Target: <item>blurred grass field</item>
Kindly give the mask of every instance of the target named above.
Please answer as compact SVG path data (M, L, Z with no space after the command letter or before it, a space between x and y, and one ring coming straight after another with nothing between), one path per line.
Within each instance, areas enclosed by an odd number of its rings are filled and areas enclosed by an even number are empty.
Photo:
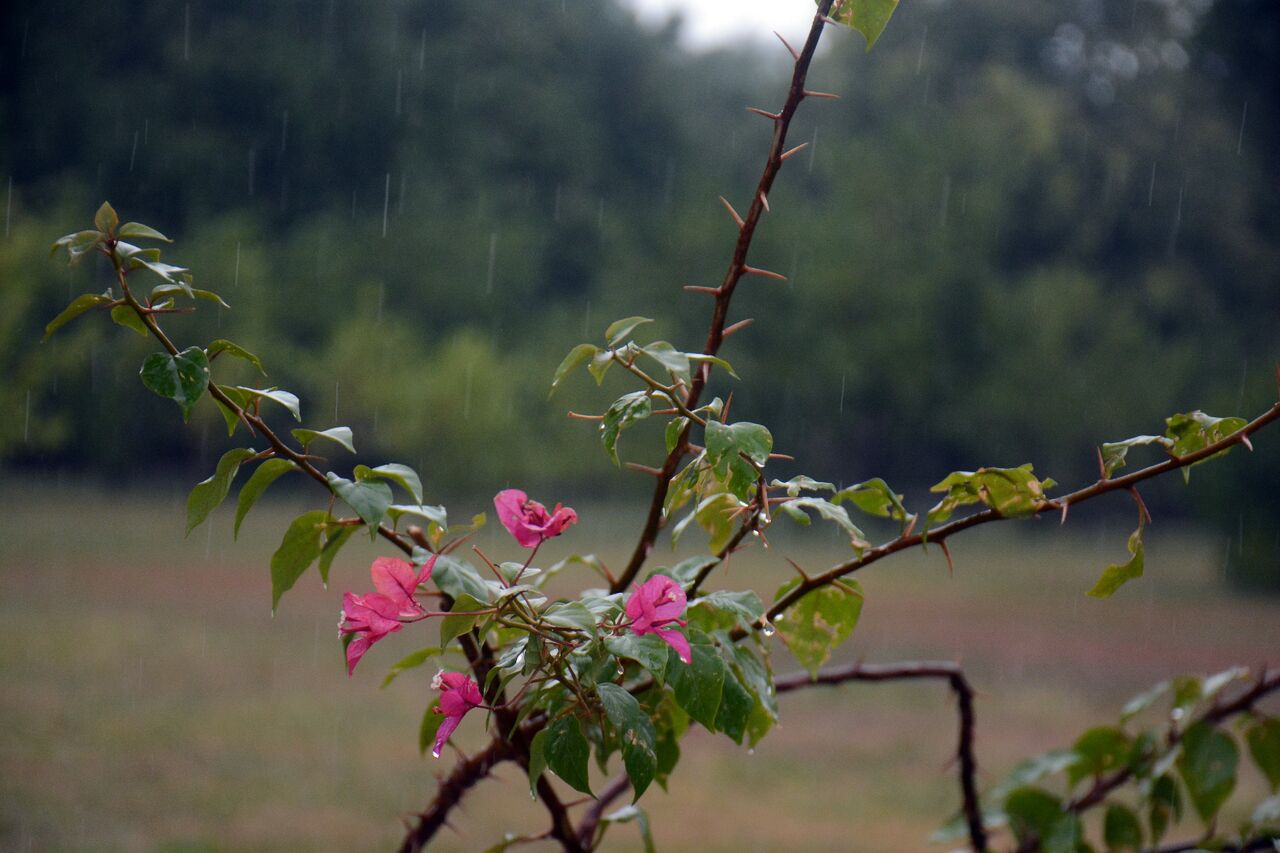
M184 493L176 487L115 494L86 486L34 492L12 476L0 483L0 843L5 850L386 850L399 840L401 819L424 804L449 761L419 758L415 740L433 669L417 670L381 691L382 674L402 655L435 639L411 628L375 647L352 679L344 674L336 626L342 591L367 587L370 544L354 539L337 561L328 591L309 573L271 618L267 561L295 504L263 504L234 543L226 506L188 539L182 539ZM1280 602L1234 597L1219 582L1223 546L1156 521L1148 536L1147 576L1103 603L1082 595L1107 563L1123 557L1126 531L1027 524L1015 532L979 529L955 542L955 575L936 550L880 563L859 577L868 595L860 626L838 659L880 661L919 657L961 660L978 690L978 755L984 783L996 781L1022 756L1068 743L1090 724L1111 720L1126 697L1171 674L1280 663ZM959 805L952 767L956 720L945 685L923 683L814 689L782 698L783 722L753 753L700 731L690 734L669 794L655 788L644 799L660 850L929 850L927 835ZM545 820L513 765L473 791L437 848L481 851L509 832L542 831ZM811 567L843 557L838 544L820 534L803 546L780 533L771 552L758 548L735 556L723 579L726 587L772 590L787 577L780 551ZM556 543L546 562L573 549L620 563L637 523L616 510L579 507L584 523ZM1258 798L1259 779L1245 766L1234 814ZM481 718L473 714L455 739L465 751L482 744ZM613 828L606 850L640 849L634 826ZM515 550L492 525L477 540L491 554ZM779 644L774 665L780 673L794 668ZM1188 822L1179 837L1196 835L1199 826ZM462 515L485 507L456 505Z

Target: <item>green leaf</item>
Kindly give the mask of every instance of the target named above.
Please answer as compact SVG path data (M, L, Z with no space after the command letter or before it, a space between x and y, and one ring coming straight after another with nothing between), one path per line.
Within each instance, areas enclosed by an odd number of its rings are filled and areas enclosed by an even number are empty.
M690 382L691 368L689 355L676 349L673 345L666 341L655 341L641 348L641 352L648 356L658 363L675 378L686 383Z
M676 702L693 719L709 731L716 731L715 723L722 699L725 679L729 671L708 635L691 628L688 632L691 649L691 663L684 664L673 649L668 651L667 682L672 689Z
M562 627L580 630L593 635L596 629L596 617L582 602L576 601L558 602L548 607L542 614L543 620L550 624Z
M1166 437L1170 440L1169 453L1176 457L1186 456L1237 432L1248 424L1245 419L1237 417L1217 418L1197 410L1183 414L1176 414L1166 419ZM1184 481L1189 481L1191 466L1182 468ZM1228 447L1208 458L1217 458L1232 449ZM1206 459L1194 464L1202 464Z
M407 515L421 520L430 525L434 524L442 530L447 530L447 509L441 505L423 505L393 504L388 510L388 515L392 520L397 522L402 517Z
M366 524L372 536L376 535L377 530L393 501L391 489L386 483L361 480L354 482L343 478L332 472L326 472L326 480L335 494L351 507Z
M1143 575L1144 561L1143 525L1140 521L1138 528L1130 535L1127 546L1131 556L1129 560L1122 564L1112 564L1107 567L1094 585L1086 594L1096 598L1108 598L1118 589L1126 583Z
M1268 717L1258 721L1247 730L1245 737L1251 756L1265 777L1272 793L1280 792L1280 718Z
M1100 726L1088 730L1077 739L1071 750L1079 756L1079 760L1068 768L1068 778L1072 786L1082 779L1092 776L1097 777L1123 766L1130 752L1131 741L1128 735L1119 728L1110 726Z
M242 487L238 495L234 526L234 536L238 538L238 532L245 517L261 495L273 482L285 473L298 469L296 465L287 459L277 458L270 458L261 463Z
M832 496L831 501L837 505L847 501L853 503L859 510L872 516L905 520L908 516L903 500L903 495L894 492L883 479L874 478L841 490Z
M65 235L57 240L52 246L50 252L51 256L61 249L67 250L69 264L74 265L78 263L87 255L95 249L106 239L106 235L96 230L85 230Z
M402 673L421 666L432 658L443 654L444 650L439 647L428 647L407 655L391 667L384 679L381 686L384 688L388 686Z
M820 517L836 524L849 538L851 546L858 551L864 550L870 546L863 533L851 520L845 509L821 497L808 496L795 498L779 504L774 508L806 527L811 523L805 510L811 509L817 512Z
M1176 782L1172 776L1165 774L1158 777L1153 784L1149 798L1148 816L1153 845L1158 843L1170 826L1181 820L1183 811L1181 795Z
M572 716L563 716L552 723L545 729L546 737L544 749L548 766L553 772L574 789L591 796L588 773L589 744L583 733L578 720Z
M167 353L153 353L144 360L140 373L143 384L157 395L173 400L179 405L185 421L189 421L194 405L207 389L209 381L209 364L204 350L198 347L190 347L174 356Z
M601 425L601 440L608 454L616 465L621 465L616 448L620 432L636 422L652 415L652 400L646 391L637 391L625 395L614 402L605 413Z
M172 243L173 241L158 231L144 224L136 222L129 222L120 227L116 233L118 237L132 239L148 239L159 240L165 242Z
M438 701L434 701L429 704L424 713L420 726L418 743L421 755L425 755L433 748L436 734L444 719L438 705Z
M91 309L113 301L109 291L102 294L83 294L75 298L67 307L45 326L45 331L42 341L46 341L60 328L73 319Z
M242 462L255 454L253 449L238 448L227 451L220 459L216 466L215 471L210 477L194 486L189 494L187 502L187 514L186 535L205 520L209 515L225 498L229 491L232 482Z
M691 613L693 608L717 610L727 614L729 625L736 624L747 631L751 631L756 622L763 616L766 608L756 592L748 590L736 592L717 591L696 599L691 605Z
M608 326L604 335L605 339L612 348L629 336L634 329L643 324L653 322L652 319L639 316L634 316L618 320Z
M1186 730L1182 739L1182 753L1177 762L1178 768L1196 811L1206 824L1212 823L1218 811L1234 788L1239 755L1235 742L1228 734L1204 723L1197 723Z
M110 315L112 319L116 324L132 330L143 337L148 337L151 332L134 309L125 303L111 308Z
M355 466L354 473L357 480L382 479L392 482L398 485L410 494L416 503L421 504L423 499L423 490L419 475L409 466L393 463L389 463L372 468L362 465Z
M591 344L584 343L576 346L570 351L555 370L549 396L554 393L564 379L575 369L598 353L599 348Z
M688 422L688 419L683 417L677 417L669 421L664 431L664 444L667 453L671 453L674 449L679 440L680 436Z
M256 389L243 386L234 386L238 390L246 394L248 398L259 399L268 399L286 408L293 416L296 421L300 421L300 403L298 397L292 393L274 388L262 389Z
M717 557L705 555L698 555L681 561L669 569L658 569L652 574L665 574L678 582L682 588L687 589L701 572L704 569L719 562Z
M489 589L473 565L449 555L442 554L438 557L432 572L432 580L438 588L456 600L464 595L468 595L477 600L489 602Z
M1148 708L1156 700L1169 691L1170 682L1166 680L1135 696L1126 703L1121 712L1120 720L1123 724Z
M241 421L239 415L215 396L213 398L226 423L228 436L233 435L237 426ZM247 408L248 396L234 387L229 386L215 385L218 390L243 411Z
M708 547L714 553L720 552L728 543L734 532L734 519L737 511L742 505L737 498L728 493L718 493L710 496L701 501L688 518L682 520L681 525L686 525L690 519L694 519L709 535ZM673 531L673 548L677 540L681 528L678 524L678 529Z
M285 533L281 544L271 558L272 596L272 612L274 612L283 593L291 589L298 579L320 554L322 533L330 517L326 511L317 510L302 514L293 521Z
M323 584L327 587L330 570L332 563L340 549L356 531L356 527L351 525L343 525L328 528L320 554L318 562L318 570Z
M547 768L547 761L545 749L547 738L547 731L545 728L538 731L530 742L528 770L528 777L531 796L536 796L537 783Z
M613 352L609 350L599 350L592 356L588 366L588 371L595 380L598 386L602 384L605 375L610 367L613 363Z
M1104 838L1108 851L1139 851L1143 844L1143 834L1140 822L1136 814L1129 808L1121 804L1113 802L1108 804L1104 820Z
M291 435L306 449L316 438L322 438L335 443L352 453L356 453L353 443L353 433L349 427L340 426L322 430L314 430L303 428L296 428L291 430Z
M167 297L174 296L181 293L192 299L201 299L213 302L224 308L231 308L217 293L207 290L193 288L186 280L158 285L151 290L151 301L156 302ZM183 271L183 268L175 267L170 267L170 271ZM168 266L166 265L151 265L154 266Z
M870 51L882 33L898 5L899 0L846 0L833 12L835 20L852 28L863 34L867 43L867 51Z
M634 791L633 802L639 799L653 780L657 767L656 744L656 733L650 718L635 698L623 688L611 683L601 683L596 688L606 716L618 733L624 764Z
M112 233L119 223L118 215L114 209L108 202L104 201L96 213L94 220L95 226L100 232L107 233Z
M1108 479L1118 470L1126 465L1127 452L1133 447L1153 444L1160 444L1167 449L1172 444L1171 440L1163 436L1141 435L1121 441L1104 443L1100 449L1105 475Z
M700 353L684 353L685 357L691 361L702 363L709 363L722 368L734 379L740 379L732 365L724 359L716 356Z
M1032 787L1022 787L1011 792L1005 800L1004 807L1009 820L1009 825L1017 840L1024 845L1039 841L1039 846L1032 848L1048 853L1077 853L1077 846L1083 838L1078 816L1065 811L1060 800L1048 792Z
M208 356L211 360L219 354L225 352L227 355L247 361L265 376L267 372L258 356L246 350L233 342L223 339L216 339L210 343L206 350Z
M479 600L465 593L455 598L451 610L456 611L457 615L451 614L442 618L440 626L440 648L446 648L452 640L472 629L481 616L465 614L490 608L486 602Z
M731 492L741 500L748 500L755 489L759 474L758 469L764 467L773 448L773 439L768 429L759 424L742 422L726 425L711 419L705 427L706 456L716 475L724 481Z
M669 646L656 634L638 635L628 633L620 636L610 636L605 638L605 647L617 657L633 660L653 675L660 684L664 682L668 659Z
M757 697L737 677L731 668L726 666L726 674L723 687L721 702L714 721L716 730L724 733L737 744L741 744L747 732L748 724L757 705Z
M1032 464L1028 463L1016 468L981 468L974 472L956 471L931 488L931 492L946 492L945 497L929 511L927 521L931 524L947 520L955 509L960 506L981 502L1004 517L1020 517L1034 514L1044 501L1046 490L1057 484L1052 479L1040 480L1034 476Z
M863 603L863 594L857 582L839 580L809 592L773 621L778 633L801 665L815 678L821 665L826 663L834 649L849 638L857 624ZM774 600L779 599L801 583L803 579L795 578L778 589Z

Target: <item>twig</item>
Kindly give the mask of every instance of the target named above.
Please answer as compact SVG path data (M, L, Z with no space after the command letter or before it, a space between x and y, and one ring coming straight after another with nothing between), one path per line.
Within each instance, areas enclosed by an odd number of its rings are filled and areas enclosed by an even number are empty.
M502 738L494 738L488 746L455 765L449 774L441 780L431 803L424 811L416 815L400 847L401 853L417 853L425 847L439 829L445 825L448 814L459 802L468 790L487 776L497 764L517 758L514 747Z

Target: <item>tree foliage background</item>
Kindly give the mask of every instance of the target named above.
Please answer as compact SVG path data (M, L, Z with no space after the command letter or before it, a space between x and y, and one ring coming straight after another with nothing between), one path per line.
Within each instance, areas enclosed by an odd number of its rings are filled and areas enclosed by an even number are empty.
M105 197L130 219L161 223L182 245L176 257L243 310L193 319L260 351L280 370L270 379L311 401L310 422L348 423L365 438L362 454L419 459L431 491L492 489L505 483L556 480L573 496L626 494L603 453L582 451L590 430L559 413L588 403L585 387L569 387L560 406L543 404L551 371L569 344L644 305L667 304L663 336L695 344L702 314L680 285L716 283L734 234L715 197L744 202L770 127L742 109L781 90L784 53L764 43L693 55L679 47L677 25L646 31L614 0L527 2L497 8L460 2L104 2L92 4L15 2L0 14L0 164L9 180L0 264L0 457L13 468L58 468L129 481L161 462L207 468L224 447L212 405L189 431L121 365L140 360L149 344L130 338L138 358L100 359L106 336L131 337L129 329L86 323L39 349L30 347L69 294L108 285L106 270L49 265L41 281L16 270ZM752 284L739 310L765 319L734 341L733 363L753 380L738 413L774 424L779 448L856 481L872 474L926 487L941 471L1027 462L1067 483L1092 475L1094 443L1159 428L1164 414L1196 407L1243 415L1273 400L1280 345L1278 134L1280 11L1267 0L1085 0L1070 2L907 1L870 60L857 37L834 39L815 69L814 85L844 95L839 105L809 111L795 137L813 144L776 194L752 261L789 275L787 285ZM1263 493L1280 471L1239 454L1194 479L1191 504L1165 484L1149 501L1206 511L1236 543L1229 551L1237 576L1280 576L1279 507ZM516 420L536 422L536 442L512 441Z

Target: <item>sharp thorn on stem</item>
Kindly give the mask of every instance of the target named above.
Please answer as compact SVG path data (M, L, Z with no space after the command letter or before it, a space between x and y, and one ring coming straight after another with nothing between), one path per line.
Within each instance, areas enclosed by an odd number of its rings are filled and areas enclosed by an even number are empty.
M730 408L733 401L733 393L731 390L726 398L726 399L721 412L720 417L722 423L727 423L727 419Z
M786 276L776 272L764 269L754 267L744 264L742 270L744 274L758 275L759 276L779 281L787 281Z
M1249 437L1247 434L1241 433L1240 438L1240 443L1244 445L1249 451L1253 452L1253 446Z
M946 559L949 571L949 575L954 576L954 564L950 550L945 538L937 540Z
M759 199L763 207L766 212L771 212L770 206L766 194L762 191L759 195Z
M805 89L802 93L804 97L810 97L824 99L841 99L839 94L824 92L809 90Z
M569 418L578 420L599 421L603 421L603 416L579 413L571 410L566 414Z
M906 525L903 530L901 536L902 540L908 538L912 533L919 519L919 513L914 513L907 521Z
M627 462L623 464L627 469L657 477L663 476L663 472L659 469L633 462Z
M1067 519L1070 503L1064 500L1060 504L1061 509L1060 526L1065 524Z
M811 580L809 576L797 562L787 556L786 560L806 583Z
M787 461L795 461L795 457L789 454L770 452L766 458Z
M840 26L840 22L831 17L827 15L818 15L817 17L827 24Z
M716 287L710 287L694 285L685 285L683 289L689 292L706 293L718 296L721 293L720 288Z
M744 328L754 322L754 318L746 318L746 319L736 322L725 328L723 333L723 337L726 338L743 328Z
M732 205L724 196L720 196L719 199L731 216L738 227L740 229L744 227L744 221Z
M774 34L791 55L795 61L799 61L800 55L786 39L778 32L774 30Z
M1095 448L1099 470L1099 476L1101 481L1105 481L1109 478L1107 472L1105 463L1101 448Z
M784 152L780 157L780 161L785 161L795 154L808 147L810 143L808 142L804 142Z
M779 114L770 112L757 107L748 107L745 109L749 112L756 114L774 121L778 121L781 117Z
M1130 486L1129 491L1137 504L1139 509L1140 519L1145 517L1146 523L1152 523L1153 519L1147 507L1136 486Z

